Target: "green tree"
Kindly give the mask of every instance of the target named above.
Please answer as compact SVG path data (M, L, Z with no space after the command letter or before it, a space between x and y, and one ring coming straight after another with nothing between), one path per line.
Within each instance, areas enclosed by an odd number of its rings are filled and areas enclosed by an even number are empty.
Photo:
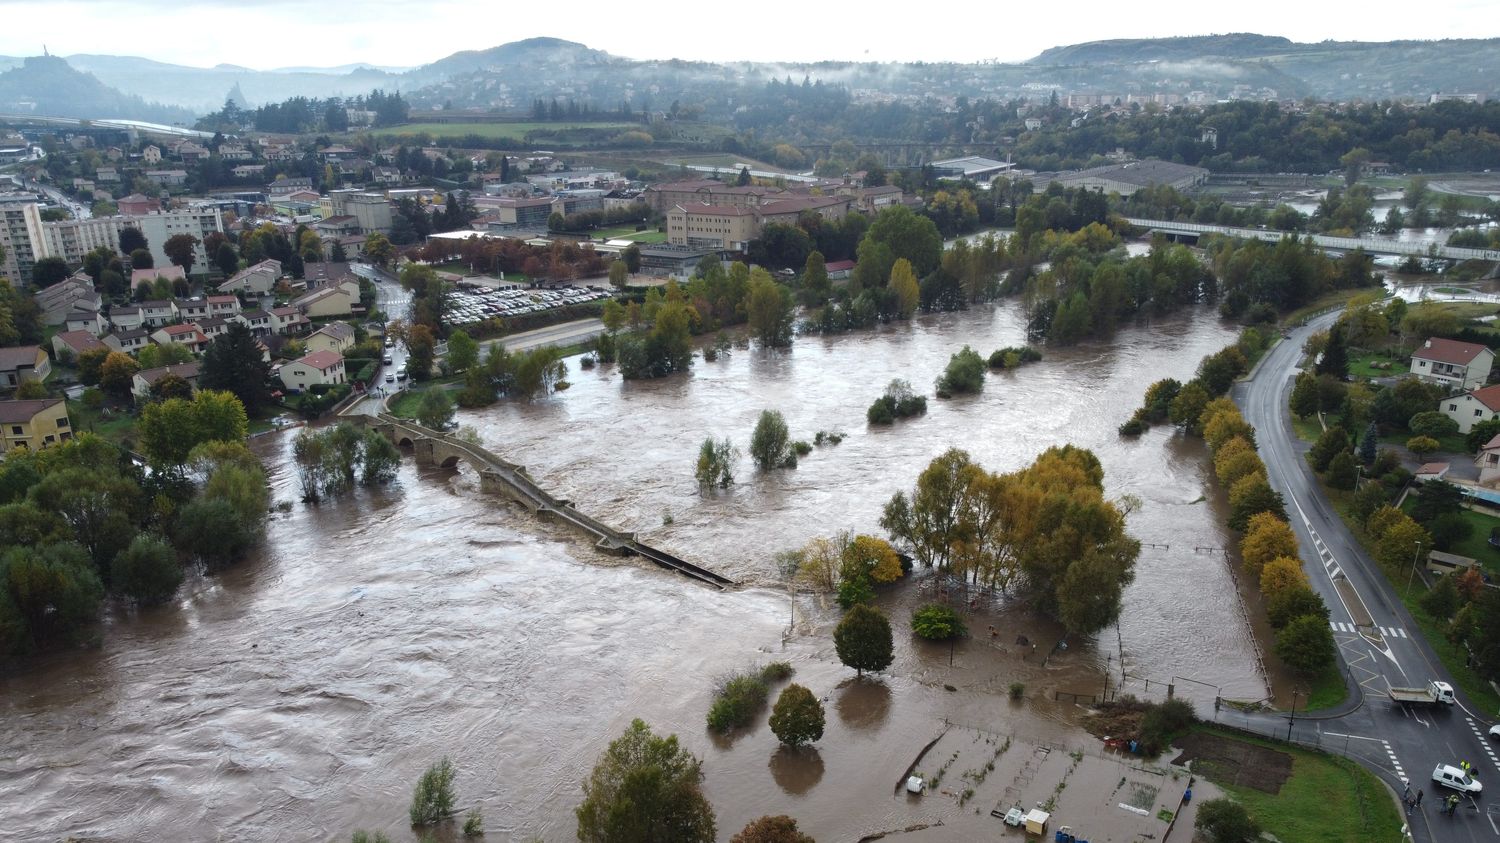
M1334 663L1336 646L1327 622L1322 618L1311 615L1304 615L1289 622L1276 634L1275 653L1286 665L1303 676L1315 676Z
M630 273L636 273L640 271L641 265L641 251L639 245L635 243L632 243L625 248L621 254Z
M1326 477L1327 481L1331 487L1344 490L1353 490L1356 484L1358 473L1357 465L1353 456L1349 451L1341 451L1330 461Z
M825 257L821 251L813 250L808 256L804 264L801 282L804 295L804 302L810 306L818 306L827 302L831 294L832 287L826 267Z
M1230 514L1228 523L1231 528L1237 530L1244 530L1252 517L1260 513L1269 513L1281 519L1285 518L1284 502L1280 495L1270 486L1264 473L1258 472L1241 478L1230 488Z
M676 736L657 737L643 721L636 719L621 737L610 744L583 785L584 799L575 811L578 822L577 837L583 843L651 843L668 840L684 843L713 843L716 830L714 813L700 786L703 778L700 760L679 746Z
M214 255L214 264L226 278L233 276L239 271L239 257L231 243L227 241L219 244Z
M431 377L436 341L433 331L426 324L414 324L407 329L406 346L408 351L407 372L412 379L425 381Z
M857 249L859 262L864 262L869 250L882 245L888 250L890 259L879 270L878 278L884 279L889 276L890 266L895 260L904 258L910 261L916 274L922 278L939 267L942 250L942 237L932 219L917 214L907 207L898 205L881 211L871 223Z
M1474 423L1466 437L1466 446L1469 452L1476 453L1493 439L1500 434L1500 419L1488 419Z
M173 342L162 345L156 344L149 345L139 350L136 357L143 369L147 369L190 362L194 359L193 352L181 344Z
M1195 822L1195 829L1202 833L1207 843L1254 843L1260 839L1261 829L1251 818L1243 806L1226 798L1205 801L1200 804Z
M1348 376L1348 361L1343 328L1338 325L1329 331L1328 342L1315 368L1316 375L1329 375L1341 380Z
M912 630L917 636L930 640L947 640L951 638L963 637L967 631L959 615L950 607L939 604L926 604L913 612L911 624Z
M70 273L66 262L62 257L48 257L39 258L33 265L32 272L32 284L34 289L44 289L65 280Z
M143 605L159 603L171 598L184 579L184 574L175 550L166 542L153 536L142 534L136 536L129 546L115 557L112 566L112 583L115 590Z
M885 616L876 608L861 603L853 606L845 615L836 628L834 634L835 648L841 662L846 666L855 668L860 676L867 670L876 672L884 670L893 660L893 646L890 625Z
M1315 471L1321 473L1327 470L1330 463L1337 454L1349 452L1350 442L1346 432L1340 425L1334 425L1323 432L1308 453L1308 459Z
M760 415L751 437L749 452L757 467L764 472L779 468L795 468L797 464L796 454L791 448L789 431L784 418L780 412L775 410L765 410Z
M249 329L241 323L232 323L226 333L215 338L205 350L199 380L200 389L228 391L237 398L248 415L257 416L270 401L269 364L264 359L261 347Z
M367 235L364 246L364 253L372 262L382 267L386 267L396 255L396 249L389 239L383 234L377 232Z
M189 453L200 443L213 441L240 442L247 436L248 421L243 405L231 393L213 390L204 390L195 394L191 400L173 399L149 404L142 410L138 428L142 447L155 466L179 466L187 461Z
M795 307L790 291L775 282L764 269L757 267L751 273L746 306L749 328L763 346L774 348L789 347L793 339L793 319Z
M769 720L771 730L783 744L796 747L819 740L823 735L825 723L825 713L822 704L810 690L799 684L794 683L787 686L778 697Z
M106 355L99 368L99 383L101 388L112 397L118 400L125 400L131 395L134 375L140 371L140 366L133 358L121 352L111 351Z
M192 386L186 379L174 374L165 374L150 386L150 401L157 402L173 399L191 400L193 393Z
M731 839L730 843L817 843L812 837L799 831L797 821L785 814L775 816L763 816L751 822Z
M944 373L936 380L936 389L940 398L959 394L976 393L982 390L987 367L983 358L966 344L960 351L952 355Z
M453 786L456 773L450 760L445 756L441 761L432 765L422 774L414 788L409 814L410 823L414 826L422 826L434 824L446 818L453 813L455 798Z
M1426 456L1438 450L1441 446L1438 440L1429 436L1419 436L1410 437L1405 444L1408 449L1421 460L1425 460Z
M189 275L196 260L196 248L201 241L191 234L182 233L171 236L164 242L162 247L172 264L181 267L185 275Z
M727 488L734 483L733 466L739 457L738 451L727 438L718 440L708 437L702 443L695 468L695 475L701 490L705 491L714 487Z
M626 310L616 299L611 298L606 301L603 307L602 317L606 330L612 333L618 332L624 325L626 320Z
M899 258L892 266L888 287L895 297L897 318L908 319L915 313L920 302L920 288L910 261L905 258Z
M478 362L479 354L479 345L468 333L460 329L452 332L448 339L448 349L446 357L449 368L454 372L465 372Z
M1329 611L1322 598L1308 587L1304 585L1285 589L1267 597L1267 615L1273 628L1279 630L1298 617L1307 616L1314 616L1324 623L1328 621Z
M1318 410L1317 380L1316 376L1310 372L1304 371L1299 374L1295 380L1290 399L1290 411L1300 418L1306 418Z
M1407 424L1408 429L1415 435L1437 438L1457 434L1459 430L1459 423L1447 415L1439 411L1432 410L1416 414L1411 417Z
M141 230L133 226L128 226L121 229L119 236L120 253L126 255L133 255L134 252L148 249L148 242Z
M130 262L132 270L147 269L154 269L154 258L150 252L144 248L140 248L129 253Z
M185 553L211 568L222 567L242 557L254 545L257 535L240 518L234 506L228 500L200 498L185 505L178 513L173 533L176 545Z
M0 653L25 652L75 638L83 626L96 619L103 597L103 588L85 551L76 544L70 542L39 547L11 547L0 558Z
M629 272L628 268L623 261L618 260L611 263L608 272L608 277L611 285L617 289L622 288L627 284L629 276Z
M1210 398L1207 392L1199 382L1195 380L1185 384L1169 405L1169 418L1174 425L1186 428L1196 428L1200 418Z
M432 430L444 430L453 420L455 413L454 403L445 389L437 388L427 389L416 411L416 416L418 423Z

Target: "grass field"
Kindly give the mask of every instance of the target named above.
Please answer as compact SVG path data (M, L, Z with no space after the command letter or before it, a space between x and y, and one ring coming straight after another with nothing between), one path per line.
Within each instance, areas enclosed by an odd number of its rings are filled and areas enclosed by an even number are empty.
M135 436L135 426L136 420L133 414L127 410L91 410L80 401L68 400L66 403L71 425L75 433L92 432L117 445L128 441L133 443Z
M1245 807L1261 828L1283 843L1359 843L1398 838L1403 821L1387 789L1374 776L1349 759L1200 725L1193 728L1195 732L1221 741L1272 750L1291 757L1291 773L1275 794L1223 778L1224 769L1212 764L1193 769L1219 786Z
M1309 686L1307 696L1303 704L1304 710L1318 710L1331 708L1341 704L1347 699L1348 691L1344 678L1337 666L1333 665L1326 669L1323 674L1312 681Z
M1409 358L1398 351L1391 349L1385 349L1372 351L1351 349L1349 355L1349 374L1358 377L1372 378L1397 376L1409 370ZM1374 363L1389 364L1388 368L1375 368Z
M467 135L477 135L483 139L522 141L527 133L539 130L550 130L563 131L577 129L592 129L622 131L638 128L638 124L621 122L519 122L513 123L412 123L380 130L374 134L393 136L410 136L426 134L436 137L460 138Z

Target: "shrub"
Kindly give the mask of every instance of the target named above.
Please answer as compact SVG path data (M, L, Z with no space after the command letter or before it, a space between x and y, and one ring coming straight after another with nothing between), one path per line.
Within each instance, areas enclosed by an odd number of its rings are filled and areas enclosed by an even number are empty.
M802 440L798 440L792 443L791 447L793 451L799 458L807 455L812 451L812 445Z
M789 662L783 661L776 661L768 664L762 668L760 672L762 679L768 682L779 681L787 679L794 675L795 670Z
M465 837L477 837L483 835L483 822L480 808L476 807L470 810L466 815L462 828L462 832Z
M876 671L884 670L893 661L893 648L889 622L879 610L862 604L852 607L836 627L834 634L836 652L841 662L847 666L854 667L861 676L865 670Z
M1021 682L1012 682L1009 686L1009 696L1012 701L1019 701L1024 697L1025 689L1025 684Z
M1335 656L1335 644L1326 620L1315 615L1305 615L1292 620L1277 633L1275 645L1276 655L1293 670L1306 676L1316 675L1332 664Z
M709 436L702 442L695 469L695 476L701 489L706 490L714 487L727 488L734 483L733 466L739 457L739 452L727 438L716 440Z
M960 351L952 355L944 373L936 380L936 389L939 397L950 397L957 394L976 393L982 390L986 366L985 361L966 344Z
M167 543L154 537L143 534L136 536L129 546L118 554L113 561L111 581L116 590L142 604L158 603L170 599L185 578L175 550Z
M927 640L946 640L951 638L962 637L967 634L966 628L960 617L952 608L938 604L928 604L919 608L913 612L911 624L914 633Z
M867 412L867 420L873 424L889 424L898 418L905 418L925 414L927 409L925 396L914 394L910 383L901 379L894 379L887 386L884 394L873 403Z
M453 783L455 776L455 771L449 759L444 757L440 762L431 766L423 773L414 789L409 815L412 826L421 826L438 822L452 813L454 801Z
M743 672L721 677L715 692L715 697L707 716L707 723L710 729L722 733L747 725L765 701L768 691L766 680L761 672Z
M788 429L784 418L779 411L765 410L761 414L753 431L750 446L750 455L762 472L778 468L795 468L797 464L797 455L791 446Z
M1203 834L1208 843L1251 843L1260 839L1261 831L1257 824L1252 820L1243 806L1226 798L1204 801L1198 807L1195 828Z

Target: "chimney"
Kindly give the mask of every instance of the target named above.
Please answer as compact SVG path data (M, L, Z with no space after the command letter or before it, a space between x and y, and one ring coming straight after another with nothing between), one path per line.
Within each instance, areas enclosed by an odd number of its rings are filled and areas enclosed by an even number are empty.
M1432 343L1431 339L1429 339L1424 342L1424 348L1431 348L1432 344Z

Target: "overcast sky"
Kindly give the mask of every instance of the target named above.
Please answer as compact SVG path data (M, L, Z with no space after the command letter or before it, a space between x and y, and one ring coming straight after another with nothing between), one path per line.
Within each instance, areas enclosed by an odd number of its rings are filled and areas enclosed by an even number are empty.
M555 4L480 0L253 0L150 0L0 0L0 54L16 56L77 53L137 55L171 63L202 66L229 63L260 69L294 66L334 66L359 62L387 66L416 66L464 49L482 49L533 36L554 36L633 58L792 61L841 60L1020 61L1052 46L1111 38L1192 35L1251 31L1303 41L1476 38L1500 36L1500 3L1495 0L1427 0L1421 3L1279 0L1232 3L1171 0L1136 6L1101 0L1003 3L999 2L789 2L721 3L710 0L647 0L637 3L582 1Z

